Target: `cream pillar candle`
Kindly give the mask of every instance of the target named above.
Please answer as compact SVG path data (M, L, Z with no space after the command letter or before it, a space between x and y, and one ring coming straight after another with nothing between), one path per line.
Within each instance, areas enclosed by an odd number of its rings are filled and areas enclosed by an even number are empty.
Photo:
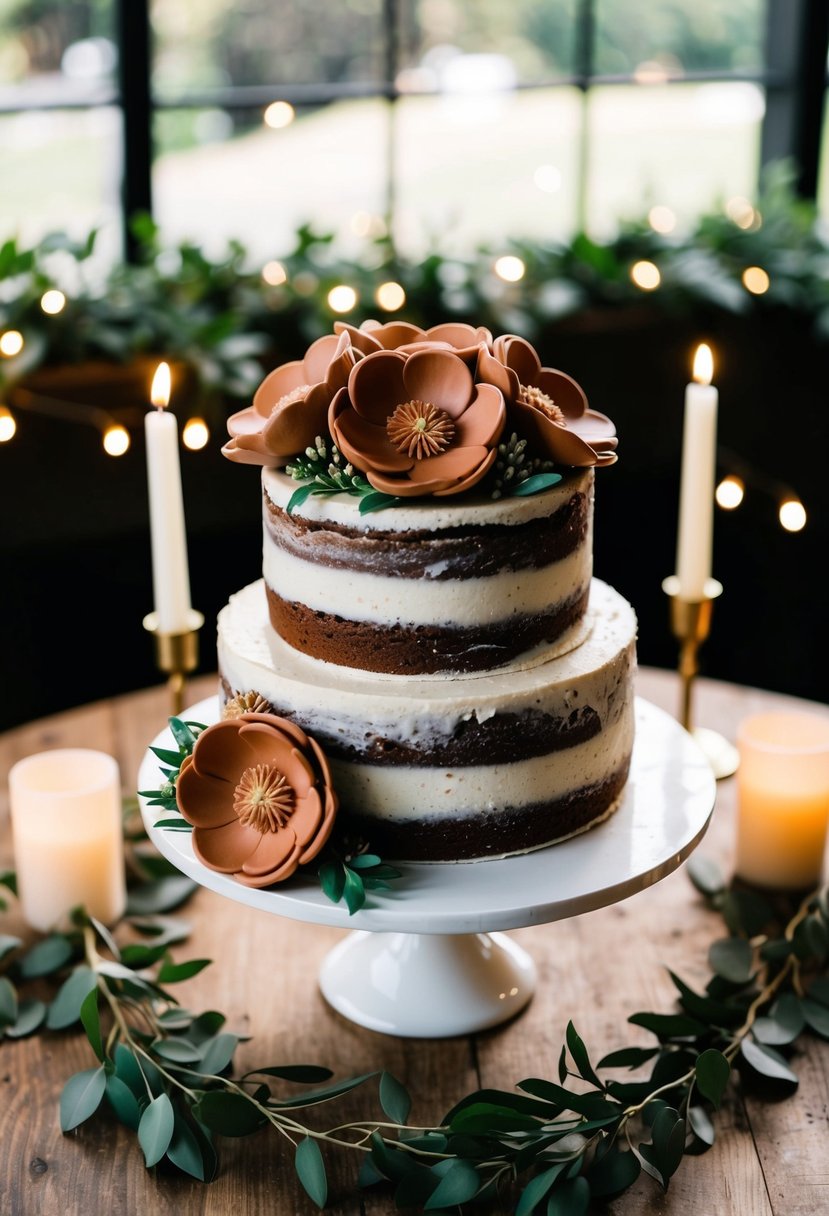
M819 884L823 872L829 814L829 716L800 712L757 714L740 723L737 736L739 763L737 774L738 813L735 868L737 875L750 883L767 888L798 890Z
M109 925L124 913L126 895L119 768L113 756L89 749L55 749L21 759L11 768L9 776L10 805L15 867L22 912L29 925L44 932L52 928L73 908L81 904L91 916Z
M175 416L166 410L170 395L170 372L167 363L160 363L153 381L151 399L155 409L147 413L145 422L154 596L158 630L162 633L185 633L192 627L189 578L185 523L178 444L178 430Z
M711 576L714 493L715 489L718 392L711 382L713 377L713 358L709 347L701 343L694 358L693 380L687 385L685 396L676 571L679 597L690 602L704 598L706 582Z

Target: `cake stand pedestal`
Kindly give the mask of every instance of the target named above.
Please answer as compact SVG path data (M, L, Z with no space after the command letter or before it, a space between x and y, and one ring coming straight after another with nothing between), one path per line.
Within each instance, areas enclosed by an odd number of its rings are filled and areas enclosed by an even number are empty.
M370 905L351 916L343 905L330 903L315 880L298 875L280 886L261 890L244 887L229 876L210 871L194 857L189 833L154 828L160 812L141 799L142 814L150 839L170 862L202 885L240 903L292 919L354 930L324 958L319 979L323 996L340 1014L369 1029L403 1037L441 1038L469 1033L498 1025L519 1013L533 996L536 979L534 961L504 931L571 917L623 900L669 875L690 855L706 831L716 800L716 781L709 762L690 734L669 715L646 700L636 699L636 733L630 778L617 810L604 824L560 844L515 857L460 864L400 864L402 876L389 891L370 892ZM157 758L148 750L140 768L138 786L146 791L161 784ZM182 717L207 723L216 720L219 705L213 697L192 707ZM166 729L152 743L169 748L171 735Z

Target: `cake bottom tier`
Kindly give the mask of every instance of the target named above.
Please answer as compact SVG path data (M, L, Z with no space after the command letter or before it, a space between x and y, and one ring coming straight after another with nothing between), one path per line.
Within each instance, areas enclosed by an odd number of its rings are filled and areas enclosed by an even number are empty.
M612 814L627 781L633 744L636 621L632 608L615 590L593 579L584 640L571 651L475 676L411 678L379 675L322 663L292 649L270 630L266 590L261 580L234 596L218 618L220 698L256 691L269 702L274 712L290 719L316 738L330 758L343 830L366 841L386 859L446 862L483 860L537 849L588 829Z

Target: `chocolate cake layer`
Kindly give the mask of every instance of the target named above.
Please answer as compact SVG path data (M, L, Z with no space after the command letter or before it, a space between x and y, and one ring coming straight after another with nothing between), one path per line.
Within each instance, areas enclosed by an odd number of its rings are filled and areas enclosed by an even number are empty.
M515 525L491 524L477 527L469 525L443 528L439 533L415 529L405 531L361 530L331 521L309 520L298 514L290 515L265 495L265 526L267 534L280 549L301 559L325 566L408 579L450 580L486 577L507 570L536 569L561 561L586 541L590 522L590 500L587 491L576 489L552 515Z
M610 777L560 798L524 806L482 810L477 814L422 820L375 819L345 806L350 832L370 842L371 849L390 861L473 861L525 852L551 844L584 830L605 817L621 794L629 774L629 760Z
M461 628L436 625L383 625L316 611L297 601L284 600L268 585L267 590L270 621L277 634L296 650L320 660L349 668L407 676L445 672L465 673L486 671L502 667L536 646L554 642L583 617L588 605L589 587L584 589L574 598L544 613L531 616L514 616L492 624Z
M418 733L405 741L367 732L362 747L344 740L337 730L337 718L326 727L315 720L312 733L331 759L369 762L376 765L465 767L486 764L509 763L575 747L598 735L602 728L602 720L594 707L586 706L562 717L534 710L526 710L520 713L502 712L480 721L475 716L459 719L450 735L436 738ZM297 724L304 730L312 730L312 725L288 705L272 704L273 712ZM243 690L233 689L223 676L219 687L222 705Z

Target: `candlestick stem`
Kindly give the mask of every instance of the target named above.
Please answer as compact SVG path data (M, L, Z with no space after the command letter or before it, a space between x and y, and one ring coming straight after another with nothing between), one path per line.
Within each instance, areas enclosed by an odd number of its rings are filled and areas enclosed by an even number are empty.
M199 631L205 621L201 613L190 610L188 617L188 630L172 633L159 630L157 613L151 613L144 618L143 627L153 635L156 661L159 670L168 676L167 684L170 696L171 716L179 716L184 707L187 676L197 668L199 659Z
M707 579L702 598L686 599L680 595L678 578L671 576L663 581L663 589L670 599L670 617L672 633L680 645L678 668L681 684L681 700L680 721L684 728L692 735L707 757L718 780L735 774L738 764L737 749L721 735L713 730L694 726L692 709L695 681L699 673L699 649L710 634L713 601L722 593L722 585L714 579Z

